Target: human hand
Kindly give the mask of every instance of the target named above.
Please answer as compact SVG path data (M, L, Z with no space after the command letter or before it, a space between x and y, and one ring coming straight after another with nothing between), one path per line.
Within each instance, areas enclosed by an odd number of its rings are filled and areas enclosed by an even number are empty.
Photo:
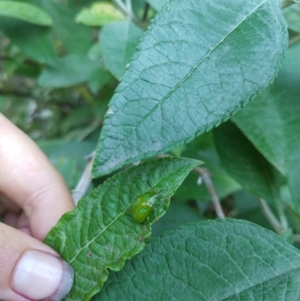
M61 260L58 254L48 246L42 243L46 235L57 222L60 216L74 207L71 195L63 179L35 143L0 113L0 214L3 218L3 223L0 222L0 300L6 301L61 300L69 291L73 282L73 270L68 264Z

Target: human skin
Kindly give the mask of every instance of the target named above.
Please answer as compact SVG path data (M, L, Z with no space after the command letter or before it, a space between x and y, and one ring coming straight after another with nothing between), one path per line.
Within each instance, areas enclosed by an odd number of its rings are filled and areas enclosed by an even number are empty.
M0 300L8 301L60 300L70 288L72 281L72 269L62 261L56 252L42 242L47 234L65 212L72 210L74 206L70 192L64 180L48 159L32 140L0 113L0 215L3 219L3 223L0 223Z

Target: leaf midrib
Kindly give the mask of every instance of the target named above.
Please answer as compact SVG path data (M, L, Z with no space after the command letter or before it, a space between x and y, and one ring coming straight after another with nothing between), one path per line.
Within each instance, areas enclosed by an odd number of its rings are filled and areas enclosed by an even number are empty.
M222 299L218 300L219 301L223 301L228 300L228 298L239 295L244 292L253 288L259 285L261 285L268 282L273 280L279 277L281 277L285 275L287 275L292 272L299 270L300 272L300 267L296 267L292 269L276 275L267 279L266 279L259 283L254 284L241 290L237 293L236 294L232 294Z
M131 131L126 135L124 137L120 142L118 145L116 145L115 149L119 148L128 137L145 121L157 108L159 106L175 91L186 81L199 66L205 59L209 57L211 53L231 35L240 25L244 23L246 19L252 15L262 6L267 2L270 0L264 0L248 14L226 35L213 47L210 50L195 66L191 68L190 72L166 94L137 124L137 125L133 127Z
M85 249L91 244L102 234L112 225L123 215L128 211L131 206L131 204L130 204L118 215L107 225L91 240L86 244L78 250L78 252L73 256L74 257L67 262L72 263L81 252Z

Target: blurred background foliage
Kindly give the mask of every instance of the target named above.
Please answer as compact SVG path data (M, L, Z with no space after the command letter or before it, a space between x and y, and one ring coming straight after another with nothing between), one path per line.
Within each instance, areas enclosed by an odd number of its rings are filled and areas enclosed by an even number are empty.
M53 163L65 177L70 189L74 189L86 165L85 157L95 150L108 104L149 23L151 19L168 0L99 1L79 0L42 0L8 1L0 0L0 111L38 143ZM247 219L263 226L270 227L260 209L257 200L251 193L241 189L241 184L228 175L222 164L211 132L203 135L184 147L174 150L173 154L202 160L210 175L227 216ZM199 219L215 217L214 210L210 202L210 196L206 188L199 180L199 175L192 172L174 196L174 205L160 223L156 223L153 233L158 234L166 230L187 222ZM290 26L290 38L299 39L299 6L286 9L285 14ZM125 13L121 6L116 4L123 2ZM20 4L28 5L23 8Z

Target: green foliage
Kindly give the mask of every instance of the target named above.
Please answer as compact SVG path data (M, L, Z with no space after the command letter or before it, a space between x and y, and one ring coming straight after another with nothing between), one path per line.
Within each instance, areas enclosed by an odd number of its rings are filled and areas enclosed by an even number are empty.
M299 251L279 238L275 234L260 227L243 221L233 220L225 221L207 221L182 227L175 231L169 232L162 236L151 240L139 255L126 264L125 268L119 273L112 273L101 293L92 301L100 301L117 300L121 301L130 300L134 301L143 300L180 300L195 301L216 300L237 301L241 300L292 301L299 300L299 276L300 262Z
M42 26L51 26L53 23L51 17L44 11L32 5L20 2L12 1L0 1L0 16L10 17L18 19Z
M240 185L228 175L221 162L214 143L211 131L193 140L191 143L187 144L181 154L183 157L196 158L204 162L203 168L207 168L213 181L216 192L220 198L224 198L240 189ZM186 200L186 199L210 202L211 198L206 187L201 182L201 185L197 185L197 180L200 176L195 173L188 174L188 176L180 187L176 192L174 196L177 200Z
M286 27L278 2L274 6L274 1L253 0L245 2L238 2L231 6L231 10L226 10L221 3L217 6L211 4L211 2L190 0L190 1L173 1L158 13L154 21L150 26L134 58L110 103L101 134L93 171L95 177L110 173L123 165L129 163L168 151L190 140L217 125L243 106L252 98L268 86L278 71L286 45Z
M289 28L294 31L300 33L300 24L299 20L300 16L300 3L295 5L294 5L287 8L284 12L288 25Z
M98 2L99 3L95 3L89 8L84 8L76 17L76 22L86 24L84 25L93 26L103 26L109 23L116 21L123 20L124 16L112 5L108 3L104 3Z
M143 35L143 31L138 27L132 23L128 21L123 21L125 22L116 23L108 25L102 28L99 38L104 62L108 70L119 80L121 79L125 71L125 67L130 61L138 45L140 40ZM112 35L115 39L111 40Z
M100 290L108 275L108 269L117 271L122 268L126 259L130 258L143 249L145 244L144 240L151 234L151 224L163 215L169 206L169 199L192 168L200 164L200 161L180 158L175 159L165 158L133 167L110 178L102 185L93 190L90 195L80 201L77 208L73 211L66 213L46 237L45 242L58 251L72 266L75 272L75 281L72 290L66 300L88 300ZM153 208L145 224L141 224L136 218L132 211L136 201L141 195L146 195L152 188L160 192L153 205ZM149 183L154 186L149 188Z
M77 183L86 164L85 156L93 151L95 147L96 143L89 141L77 141L67 142L64 140L53 140L49 141L40 141L39 146L48 157L52 163L56 167L66 180L67 184L70 189L74 189Z
M286 53L286 57L282 68L274 84L270 87L246 108L236 115L233 119L260 152L286 177L288 186L292 197L293 208L299 213L300 211L300 188L299 184L300 170L299 171L300 157L299 153L300 145L300 125L299 121L300 107L299 99L300 95L300 74L295 70L300 70L299 45L289 49Z
M60 253L75 269L75 285L65 300L88 300L103 288L93 300L298 300L300 252L289 244L299 246L300 237L299 134L300 65L299 4L285 0L281 9L279 0L220 1L196 0L163 0L66 1L42 0L2 1L0 7L0 110L36 141L65 178L76 199L83 194L80 185L82 178L88 181L85 190L92 192L82 199L75 210L64 215L46 238L46 242ZM93 179L90 183L90 163L85 158L97 149ZM220 215L220 209L228 219L224 221L208 221ZM171 159L151 158L159 154L179 157ZM251 223L276 231L280 237ZM118 169L124 169L114 176L108 175ZM201 168L194 168L200 161L205 162ZM169 209L169 198L174 195Z
M240 131L235 125L230 122L226 122L214 131L217 148L223 165L232 177L238 182L247 190L251 192L259 198L263 198L271 202L278 197L279 190L278 185L280 175L275 169L255 148ZM230 144L226 142L230 140Z
M158 11L165 5L170 1L168 0L147 0L148 3L157 11Z

